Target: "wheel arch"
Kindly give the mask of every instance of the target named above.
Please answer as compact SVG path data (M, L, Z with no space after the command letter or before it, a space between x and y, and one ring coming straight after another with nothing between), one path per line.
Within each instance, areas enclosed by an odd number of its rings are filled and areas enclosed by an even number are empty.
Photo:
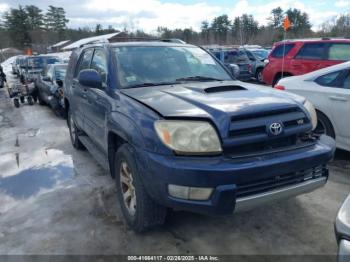
M337 131L335 127L335 126L331 120L331 118L325 113L321 110L317 108L315 108L316 112L322 115L328 120L330 124L332 129L335 136L336 138L337 134Z

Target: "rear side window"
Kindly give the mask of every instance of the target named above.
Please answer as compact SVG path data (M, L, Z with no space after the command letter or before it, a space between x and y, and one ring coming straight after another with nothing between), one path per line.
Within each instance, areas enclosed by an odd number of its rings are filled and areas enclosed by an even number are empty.
M343 71L337 71L318 77L315 81L315 82L322 86L326 86L331 87L336 86L337 79L341 73Z
M247 57L246 53L240 50L235 50L231 51L226 51L224 54L224 63L247 63L249 62L249 58Z
M80 71L85 69L89 69L90 64L93 52L93 49L89 49L85 51L84 52L80 57L78 67L76 69L75 73L75 77L77 76Z
M276 46L273 50L271 54L272 57L277 58L281 58L285 56L291 51L294 46L294 44L281 44L277 46Z
M343 84L342 82L342 87L346 89L350 89L350 72L348 72L348 74L344 80Z
M335 44L331 44L329 48L328 58L329 60L348 61L350 60L350 44L342 43L333 43Z
M304 44L296 56L297 59L302 59L317 60L321 60L325 59L325 54L326 44L324 43L307 43L305 44Z

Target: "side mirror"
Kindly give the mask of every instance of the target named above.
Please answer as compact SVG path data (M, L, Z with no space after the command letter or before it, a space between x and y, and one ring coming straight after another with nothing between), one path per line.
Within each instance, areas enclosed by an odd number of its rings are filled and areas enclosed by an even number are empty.
M102 80L100 75L96 70L90 69L86 69L79 72L78 79L79 83L83 86L85 86L93 88L99 88L99 90L102 86Z
M238 77L240 73L240 70L238 65L234 64L229 64L228 67L230 71L235 78L239 78Z
M44 76L42 79L42 80L47 82L51 82L51 78L47 76Z

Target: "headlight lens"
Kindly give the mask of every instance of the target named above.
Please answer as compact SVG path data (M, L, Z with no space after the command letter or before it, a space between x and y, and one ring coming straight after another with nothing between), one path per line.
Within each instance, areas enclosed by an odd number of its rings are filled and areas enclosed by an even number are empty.
M306 108L310 115L311 119L312 126L313 130L316 128L317 124L317 115L316 111L314 107L310 101L306 100L304 103L304 107Z
M217 134L215 130L210 123L203 121L192 121L170 120L159 120L155 122L155 128L158 135L161 140L165 145L179 154L216 154L222 152L220 141Z

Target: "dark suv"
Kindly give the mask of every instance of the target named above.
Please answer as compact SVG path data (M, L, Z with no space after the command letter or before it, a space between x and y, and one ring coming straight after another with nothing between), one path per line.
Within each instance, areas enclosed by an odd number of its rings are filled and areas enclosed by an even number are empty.
M327 163L333 156L335 148L334 140L326 136L315 137L312 132L317 123L316 112L312 105L302 97L237 81L211 54L195 46L184 44L156 42L98 44L84 47L71 55L64 86L65 107L68 111L68 122L72 145L78 149L87 148L101 165L107 169L115 180L118 199L127 224L137 232L164 223L167 207L212 215L227 215L236 210L243 210L273 200L309 192L325 184L328 177Z
M307 73L323 68L337 64L350 60L350 39L332 39L324 38L322 39L288 40L276 43L268 58L268 62L263 71L263 81L267 84L274 86L282 77L306 74Z

